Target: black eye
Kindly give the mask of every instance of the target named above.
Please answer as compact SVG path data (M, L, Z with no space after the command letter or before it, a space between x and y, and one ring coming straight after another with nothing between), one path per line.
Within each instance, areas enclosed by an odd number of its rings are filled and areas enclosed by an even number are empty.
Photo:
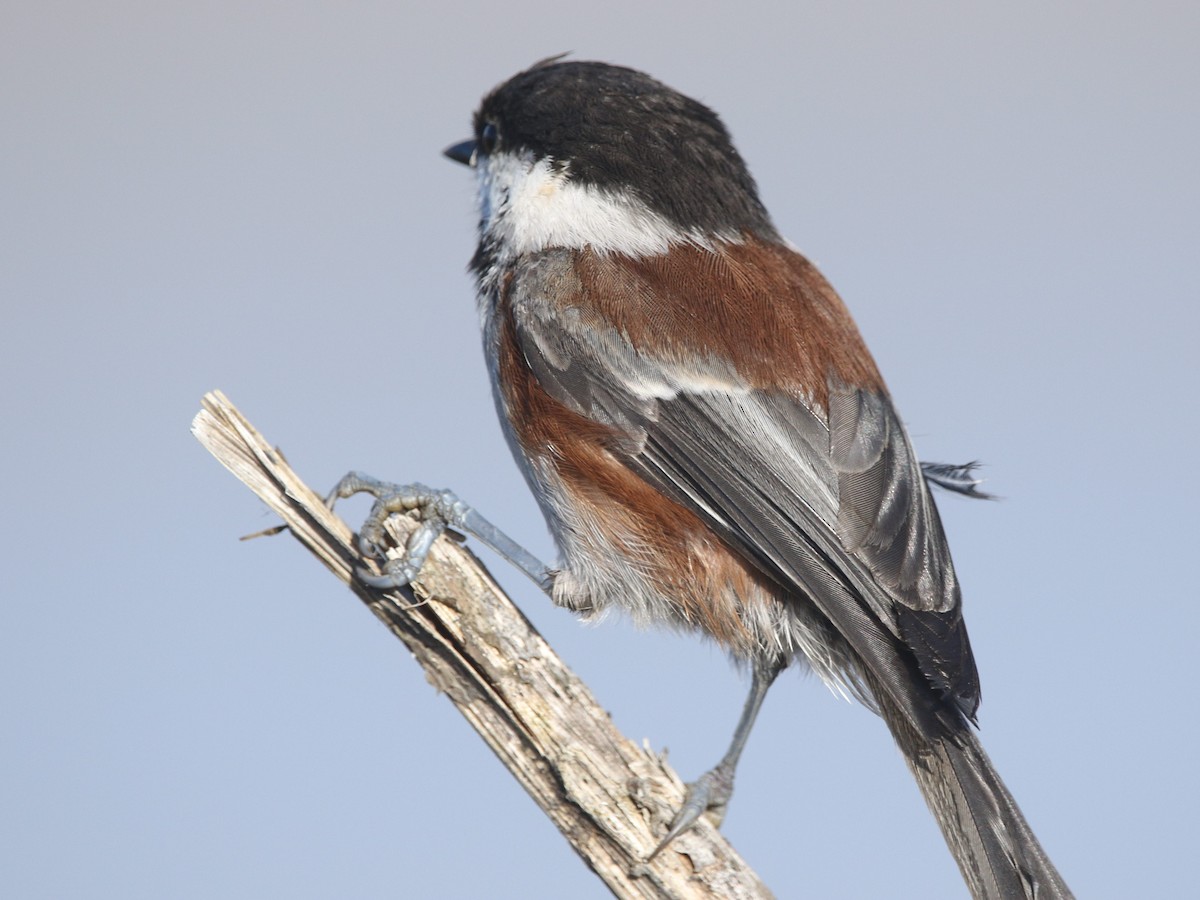
M480 133L478 148L484 154L489 154L493 152L499 140L498 130L494 124L490 122L484 125Z

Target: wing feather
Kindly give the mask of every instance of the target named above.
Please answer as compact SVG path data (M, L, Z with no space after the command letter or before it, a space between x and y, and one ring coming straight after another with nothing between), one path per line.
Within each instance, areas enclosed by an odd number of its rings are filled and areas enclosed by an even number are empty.
M533 374L548 393L574 410L629 437L613 450L642 478L698 514L751 564L814 604L856 652L875 679L918 724L927 724L936 698L953 703L966 717L973 717L979 698L978 678L961 614L959 589L936 508L906 434L886 394L828 380L828 412L798 392L749 387L725 366L689 359L687 366L637 350L622 334L528 297L514 312L518 341ZM918 670L935 691L914 690Z

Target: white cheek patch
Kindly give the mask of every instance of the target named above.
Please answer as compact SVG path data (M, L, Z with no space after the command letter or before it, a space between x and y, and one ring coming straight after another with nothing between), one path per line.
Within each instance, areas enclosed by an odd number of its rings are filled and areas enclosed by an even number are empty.
M480 211L483 231L498 242L504 250L516 254L537 252L549 248L580 249L587 246L599 252L616 252L636 257L665 253L672 244L690 243L708 246L711 241L700 234L684 232L647 208L643 202L626 192L610 191L570 182L564 167L556 167L547 159L535 161L502 152L480 159L478 165Z

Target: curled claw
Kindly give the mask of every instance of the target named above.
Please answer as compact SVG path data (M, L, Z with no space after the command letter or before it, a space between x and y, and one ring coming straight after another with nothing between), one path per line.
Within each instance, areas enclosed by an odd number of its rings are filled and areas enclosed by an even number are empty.
M449 490L435 490L418 483L403 485L380 480L354 470L343 477L325 498L325 505L332 510L338 500L366 492L375 498L375 503L359 531L356 545L365 558L385 560L388 543L384 525L392 515L408 515L419 523L406 542L404 555L384 562L382 576L359 568L358 574L361 581L376 588L389 589L405 586L417 578L434 542L450 527L475 536L518 567L549 594L553 581L553 573L547 566L506 535Z
M377 480L356 471L351 471L341 478L331 491L327 494L324 501L328 509L333 509L338 499L344 499L361 492L370 492L377 496L373 488L383 484Z
M384 574L377 575L364 569L357 570L360 580L373 587L384 589L403 587L417 578L436 539L450 526L462 527L471 511L452 491L434 490L420 484L401 485L382 481L358 472L350 472L340 480L326 498L326 505L332 509L337 500L365 492L375 497L375 503L359 531L357 546L365 558L385 560L388 542L384 524L394 515L408 515L420 523L407 540L403 556L387 560L383 566Z
M357 543L360 551L364 557L380 560L385 558L386 544L383 529L373 521L369 521L362 526L357 539Z
M372 587L382 590L389 590L404 587L410 584L419 573L419 569L408 564L407 560L400 558L390 560L384 567L384 574L377 575L365 569L360 568L356 570L357 577L364 583Z

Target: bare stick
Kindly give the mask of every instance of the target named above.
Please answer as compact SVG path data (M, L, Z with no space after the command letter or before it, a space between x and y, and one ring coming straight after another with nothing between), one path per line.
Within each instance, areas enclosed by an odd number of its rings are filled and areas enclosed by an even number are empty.
M445 693L596 874L621 898L769 898L769 891L710 823L702 821L648 864L641 864L655 847L684 796L684 785L663 759L623 737L583 683L561 661L466 548L450 540L438 539L413 589L379 591L355 580L352 572L365 563L353 549L353 535L347 524L331 511L219 391L206 395L191 428L198 440L283 519L292 534L346 584L414 655L435 687ZM399 517L388 526L397 547L403 547L411 524Z

